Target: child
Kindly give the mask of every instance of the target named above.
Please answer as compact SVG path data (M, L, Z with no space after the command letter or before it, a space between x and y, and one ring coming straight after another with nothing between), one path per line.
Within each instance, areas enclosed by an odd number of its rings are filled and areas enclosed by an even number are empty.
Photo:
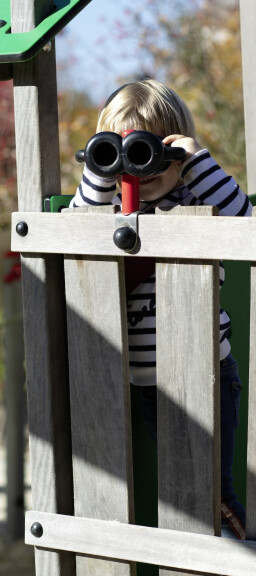
M184 102L173 90L154 80L144 80L124 85L112 94L106 103L99 117L97 131L112 131L120 134L126 129L146 130L160 137L164 144L172 144L176 147L180 146L186 150L185 161L173 161L163 173L140 179L140 210L148 212L157 206L172 207L179 205L189 206L206 204L218 207L220 215L231 216L250 216L252 208L247 196L243 193L232 177L227 175L217 164L206 149L202 149L195 138L195 129L191 114ZM127 258L126 274L127 306L129 336L130 364L132 376L132 382L137 388L142 409L152 436L156 440L156 364L155 289L154 264L151 259L145 259L143 267L141 259ZM230 327L230 320L225 311L220 310L220 366L221 388L221 469L222 514L238 539L244 536L245 513L244 509L237 499L232 484L232 472L235 430L238 424L238 413L241 387L236 360L231 356L228 338ZM85 205L121 204L121 194L116 194L116 178L101 178L90 172L85 165L81 183L71 204L74 207ZM224 268L220 262L220 286L224 281Z

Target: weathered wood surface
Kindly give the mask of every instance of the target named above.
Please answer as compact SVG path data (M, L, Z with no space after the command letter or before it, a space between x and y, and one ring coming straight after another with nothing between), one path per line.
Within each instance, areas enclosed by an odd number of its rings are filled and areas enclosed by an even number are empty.
M12 540L24 537L24 447L25 405L25 380L23 326L21 283L20 278L8 283L4 282L3 287L4 337L4 345L5 355L4 359L5 371L4 383L5 387L6 421L7 455L7 508L8 512L7 527L8 538ZM19 263L19 257L4 260L4 273L9 274L13 264Z
M256 389L255 385L256 377L256 357L255 353L256 343L256 268L255 264L251 266L251 299L250 322L250 335L249 388L248 413L247 467L247 483L246 506L246 538L256 540L256 509L255 505L256 499Z
M203 573L216 574L228 576L255 576L256 548L256 542L239 541L211 536L154 528L123 524L118 522L98 520L49 514L32 511L26 514L26 543L41 546L47 548L74 550L79 554L86 554L90 556L108 558L119 560L134 561L152 564ZM31 535L30 528L34 522L40 522L43 528L43 536L38 539Z
M45 511L73 514L72 468L70 442L67 354L65 315L63 262L62 257L35 255L35 258L23 257L22 265L24 320L27 386L29 410L29 425L33 508ZM60 178L55 54L53 41L51 52L42 52L31 61L13 65L14 85L14 96L19 208L29 212L42 210L43 196L60 192ZM32 29L53 7L53 0L13 0L11 4L12 10L12 32L21 32ZM36 576L73 576L75 555L71 554L36 550Z
M56 258L50 256L46 259L24 259L23 271L24 317L26 360L26 365L29 423L29 434L32 492L32 504L35 509L69 514L73 513L72 464L69 419L69 409L67 347L64 338L66 328L65 323L65 306L63 290L63 284L60 280L63 272L61 262L56 261ZM73 568L73 560L64 554L36 550L36 576L60 575L71 576Z
M42 52L36 57L30 61L13 65L15 126L17 155L18 193L18 200L19 210L36 211L41 212L43 205L43 196L48 196L54 193L60 195L60 173L58 127L55 50L53 41L51 52ZM54 0L29 0L25 3L21 0L12 0L12 32L22 32L31 29L48 13L53 9Z
M240 17L241 39L242 61L243 85L243 97L244 103L245 125L246 154L247 170L248 194L251 195L255 194L256 171L255 154L256 115L255 101L256 81L256 68L252 64L255 57L255 33L256 11L256 5L255 0L240 0Z
M197 216L196 220L190 216L172 216L168 217L142 214L139 218L139 233L141 245L136 255L142 256L202 259L215 259L248 260L256 260L256 225L251 218ZM52 253L108 255L121 256L124 252L116 247L113 241L113 234L115 230L115 216L108 214L74 213L56 214L38 214L14 213L12 222L12 249L19 251ZM16 231L16 224L21 221L27 221L29 233L24 237L19 236Z
M255 194L256 169L255 156L256 112L255 106L256 70L252 63L255 52L255 35L256 5L254 0L247 0L247 2L240 0L240 17L242 57L243 87L245 122L246 154L248 190L249 195ZM256 495L256 462L255 458L256 436L256 405L255 382L256 375L255 340L256 335L255 331L256 313L256 269L254 264L251 268L251 302L250 325L250 362L249 385L248 422L247 476L246 513L246 537L256 539L256 513L255 509Z
M218 263L197 261L167 260L156 264L157 322L157 399L158 421L158 527L204 534L220 535L220 433L219 410L219 348ZM175 209L175 214L197 214L197 208L181 208ZM212 213L212 208L204 207L205 215ZM170 218L170 212L166 212L167 217Z
M133 504L133 483L130 408L130 390L123 258L107 259L90 257L74 259L66 257L65 263L70 383L74 489L74 499L75 515L106 520L116 520L127 523L134 521ZM133 569L129 564L109 562L82 557L77 557L77 576L88 575L129 575Z

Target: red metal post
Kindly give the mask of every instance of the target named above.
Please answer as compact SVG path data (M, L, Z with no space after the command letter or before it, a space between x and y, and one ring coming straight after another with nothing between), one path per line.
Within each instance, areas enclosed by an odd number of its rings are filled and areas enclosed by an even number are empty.
M139 178L128 174L123 174L121 180L122 202L122 213L127 215L131 213L139 210ZM122 133L122 137L126 136L134 130L124 130Z

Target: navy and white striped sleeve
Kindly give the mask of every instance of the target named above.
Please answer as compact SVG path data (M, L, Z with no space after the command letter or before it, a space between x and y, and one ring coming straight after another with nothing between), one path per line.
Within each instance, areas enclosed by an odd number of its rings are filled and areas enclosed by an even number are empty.
M109 205L119 203L119 198L113 198L116 192L116 178L105 178L97 176L90 171L85 164L81 182L76 191L76 193L69 206L75 208L87 205L95 206L104 205Z
M199 151L184 162L181 175L191 193L203 204L215 206L219 209L219 214L223 216L251 216L252 212L252 206L247 195L244 194L232 176L227 175L211 156L207 149Z

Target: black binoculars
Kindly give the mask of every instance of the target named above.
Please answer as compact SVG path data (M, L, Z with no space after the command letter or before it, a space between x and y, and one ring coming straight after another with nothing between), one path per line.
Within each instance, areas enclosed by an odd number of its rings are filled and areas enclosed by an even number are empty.
M113 177L119 174L125 173L139 177L146 177L160 173L167 169L171 162L177 160L184 160L187 152L182 148L169 145L164 145L161 139L150 132L139 130L135 130L123 137L116 133L107 131L96 134L89 140L84 150L80 150L76 155L77 161L86 163L87 167L95 174L102 177Z

